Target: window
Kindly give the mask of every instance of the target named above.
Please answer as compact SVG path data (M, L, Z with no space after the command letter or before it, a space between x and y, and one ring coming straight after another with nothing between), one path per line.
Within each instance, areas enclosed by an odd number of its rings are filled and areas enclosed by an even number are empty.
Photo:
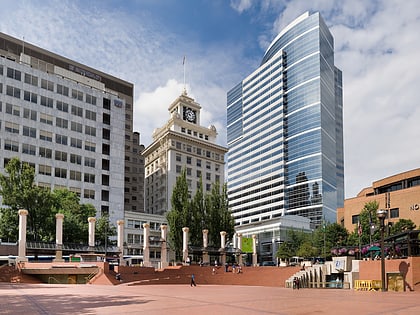
M83 92L73 89L72 90L72 98L75 99L80 100L78 101L83 101Z
M91 105L96 105L96 97L88 94L86 94L86 103L93 104Z
M42 157L47 158L51 158L52 156L52 150L47 148L41 147L39 149L39 155Z
M39 103L43 106L50 107L48 108L53 108L53 99L48 97L42 96L41 97L41 103Z
M82 157L79 155L74 154L70 154L70 162L74 164L81 165Z
M68 120L62 118L58 118L57 116L56 121L56 126L61 128L68 129Z
M57 109L64 112L68 112L68 109L69 105L67 103L59 101L57 101L56 106Z
M21 72L12 68L7 68L7 77L20 81L21 81Z
M52 142L52 133L47 131L41 130L40 131L40 139L45 141Z
M73 105L72 105L71 109L71 113L74 115L81 117L83 117L83 109L80 107Z
M201 167L202 163L201 159L197 159L196 165L197 167Z
M25 154L31 155L35 156L36 154L36 147L34 145L26 144L22 144L22 153Z
M182 160L181 154L176 154L176 160L177 162L181 162Z
M358 224L359 222L359 215L352 215L352 224Z
M53 118L52 116L47 114L41 113L40 116L40 122L43 123L50 125L53 125Z
M55 160L62 161L68 162L67 161L67 152L57 151L55 151Z
M206 180L211 180L211 173L206 173Z
M45 79L41 79L41 88L51 91L54 91L54 83L51 81Z
M84 165L90 167L95 168L95 159L87 157L85 157L85 161Z
M210 162L206 162L206 169L211 170L211 163Z
M36 128L32 128L27 126L23 126L23 135L26 136L34 138L36 138Z
M21 99L20 98L20 93L21 93L20 89L12 86L7 86L6 89L6 94L13 97Z
M108 144L102 144L102 154L109 155L110 155L110 145Z
M182 169L182 166L180 165L176 165L176 173L180 174Z
M25 73L24 80L25 83L35 86L38 86L38 77L34 76L30 74Z
M69 96L69 88L65 86L58 84L57 85L57 93L61 95L68 96Z
M24 91L24 100L27 101L31 102L36 104L37 102L37 95L38 94L27 91Z
M20 116L20 107L16 105L11 105L13 104L6 103L6 113L11 114L15 116L21 117Z
M68 143L68 137L63 135L57 134L56 135L56 143L64 145L67 145Z
M80 139L75 138L71 138L71 147L73 147L81 149L82 147L82 140Z
M96 144L88 141L85 141L85 150L88 151L95 152L96 150Z
M81 172L72 170L70 172L70 179L73 180L81 181Z
M8 151L17 152L19 152L19 143L15 141L7 140L5 140L4 143L4 149Z
M187 164L191 165L192 163L192 157L188 156L187 157Z
M96 121L96 113L92 111L88 110L86 110L85 113L85 117L90 120Z
M107 186L109 186L109 175L105 174L103 174L102 177L102 185Z
M103 98L103 108L109 110L110 110L111 106L111 100L106 98Z
M62 168L57 168L56 166L55 171L55 177L64 178L68 177L67 176L67 170Z
M52 170L51 166L45 165L39 165L39 168L38 173L42 175L52 176L51 175L51 170Z
M19 132L19 125L15 123L7 122L5 122L5 131L12 133L14 133L18 134Z
M96 136L96 128L89 126L85 126L85 134L88 135L92 136Z
M398 218L399 216L399 208L392 208L394 209L390 209L390 218Z
M93 174L85 173L84 176L84 182L91 183L95 183L95 175Z
M77 123L72 121L71 124L71 130L74 131L81 133L82 133L82 125L81 123Z
M109 125L110 125L110 115L105 113L103 115L103 123Z
M86 189L84 191L84 198L89 199L95 199L95 192L94 190Z
M110 130L105 128L103 128L102 131L102 135L103 139L108 140L110 140Z
M201 170L197 170L196 173L197 178L200 178L202 173L201 174Z

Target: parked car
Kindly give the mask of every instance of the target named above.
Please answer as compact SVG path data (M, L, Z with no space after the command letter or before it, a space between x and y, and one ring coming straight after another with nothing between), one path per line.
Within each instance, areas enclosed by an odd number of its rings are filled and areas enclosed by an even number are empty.
M262 261L262 266L276 266L275 262L271 261L264 261L263 263Z

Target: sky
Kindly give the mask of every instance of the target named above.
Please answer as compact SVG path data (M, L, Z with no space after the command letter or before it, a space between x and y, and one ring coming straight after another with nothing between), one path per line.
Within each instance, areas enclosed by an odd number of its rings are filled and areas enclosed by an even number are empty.
M343 71L345 186L346 198L354 197L365 187L371 186L374 181L402 172L420 167L420 0L312 0L119 0L0 0L0 31L76 61L133 83L135 87L134 116L134 131L140 132L141 144L151 145L153 129L162 127L169 118L168 106L182 93L185 85L188 95L202 105L201 124L205 126L215 125L218 132L218 144L226 146L226 93L259 66L265 50L280 31L302 13L320 11L335 40L335 65Z

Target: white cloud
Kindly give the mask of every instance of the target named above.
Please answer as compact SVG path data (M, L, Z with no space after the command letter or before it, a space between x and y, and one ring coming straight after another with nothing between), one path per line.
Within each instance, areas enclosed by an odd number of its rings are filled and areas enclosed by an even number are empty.
M240 13L241 13L249 9L252 5L252 0L231 0L230 3L230 4L232 8Z

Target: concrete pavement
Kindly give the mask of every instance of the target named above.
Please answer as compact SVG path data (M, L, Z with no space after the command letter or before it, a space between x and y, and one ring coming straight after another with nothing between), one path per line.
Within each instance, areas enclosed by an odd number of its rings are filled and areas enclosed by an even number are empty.
M161 285L133 286L123 285L113 286L89 285L12 284L0 282L0 314L152 314L207 314L228 315L245 314L249 315L258 314L359 314L400 314L408 315L420 314L420 292L356 292L351 290L329 289L306 289L296 290L274 287L211 285L200 286L199 279L196 288L188 285Z

